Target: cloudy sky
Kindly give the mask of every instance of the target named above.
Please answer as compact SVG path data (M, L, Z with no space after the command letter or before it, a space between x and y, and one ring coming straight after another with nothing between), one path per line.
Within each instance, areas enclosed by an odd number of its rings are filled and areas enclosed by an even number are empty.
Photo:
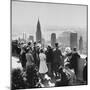
M31 34L35 36L37 22L38 18L39 18L41 26L42 33L44 38L47 37L46 39L50 38L50 33L53 32L57 32L57 33L61 30L60 27L68 27L85 28L86 30L87 24L87 7L85 6L72 5L62 4L56 4L44 3L28 2L22 2L12 1L12 36L15 37L18 35L20 35L24 32L28 33L26 34Z

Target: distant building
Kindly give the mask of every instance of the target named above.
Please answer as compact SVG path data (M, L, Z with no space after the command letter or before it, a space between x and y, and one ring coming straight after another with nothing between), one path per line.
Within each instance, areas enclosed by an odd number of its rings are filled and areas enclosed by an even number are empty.
M79 43L79 48L81 54L83 50L83 41L82 36L80 36Z
M34 37L31 35L30 35L28 40L32 42L33 44L34 40Z
M71 32L70 35L70 46L73 50L73 48L77 48L77 33L75 33Z
M63 48L62 50L64 53L65 48L68 47L74 48L75 46L77 49L77 33L69 31L65 31L67 32L63 32L58 38L57 40L60 44L61 42L61 47Z
M19 36L18 39L19 43L21 39L20 38Z
M42 44L42 36L40 23L39 18L37 24L37 25L36 38L36 42L41 41Z
M64 32L58 37L57 41L60 42L63 47L70 47L70 33L72 32Z
M56 35L57 34L53 33L51 35L51 46L54 47L55 47L56 39Z
M42 47L46 46L45 45L45 40L46 39L42 38Z
M26 34L27 33L23 32L23 36L21 40L22 42L26 43Z

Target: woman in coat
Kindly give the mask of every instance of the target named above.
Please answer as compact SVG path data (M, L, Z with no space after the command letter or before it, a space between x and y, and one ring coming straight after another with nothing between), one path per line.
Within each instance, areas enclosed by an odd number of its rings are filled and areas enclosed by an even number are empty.
M26 55L26 61L27 59L26 65L26 69L34 64L34 59L30 49L28 49Z

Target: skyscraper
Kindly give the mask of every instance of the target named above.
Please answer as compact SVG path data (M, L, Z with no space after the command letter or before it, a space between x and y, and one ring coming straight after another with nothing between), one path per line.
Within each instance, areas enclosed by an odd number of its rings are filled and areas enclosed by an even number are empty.
M77 33L72 33L71 31L70 36L70 46L73 50L73 48L77 48Z
M54 47L55 47L56 39L56 35L57 34L53 33L51 35L51 46Z
M83 47L83 41L82 36L80 36L79 43L79 47L80 53L82 53Z
M37 24L37 25L36 38L36 42L41 41L42 44L42 39L41 28L39 18Z
M62 33L58 38L58 42L60 42L63 46L64 47L70 47L70 33L72 32L67 31L69 32L66 31Z

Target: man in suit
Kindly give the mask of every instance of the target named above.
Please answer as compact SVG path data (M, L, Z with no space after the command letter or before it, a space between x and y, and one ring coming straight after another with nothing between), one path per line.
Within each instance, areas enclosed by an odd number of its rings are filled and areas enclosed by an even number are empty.
M59 66L62 66L63 65L62 56L61 50L59 48L58 43L55 43L55 49L53 53L54 57L53 62L53 73L54 71L56 78L58 76L58 72Z

